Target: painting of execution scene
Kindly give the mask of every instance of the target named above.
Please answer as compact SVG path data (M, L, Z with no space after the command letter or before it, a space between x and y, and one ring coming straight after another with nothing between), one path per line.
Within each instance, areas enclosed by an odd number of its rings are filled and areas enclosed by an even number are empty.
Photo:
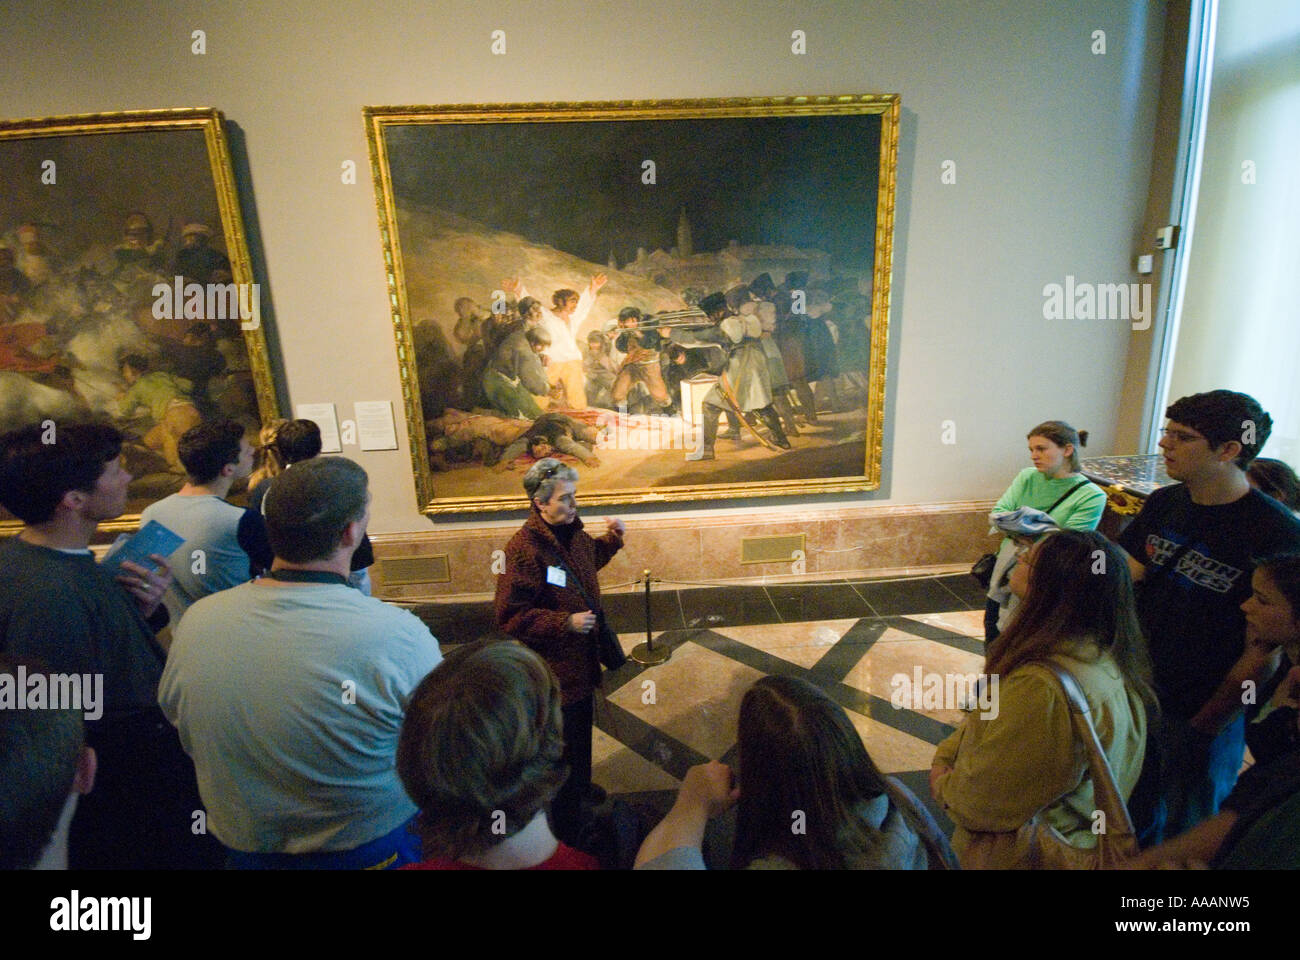
M519 502L519 474L537 459L553 455L583 468L584 501L598 503L690 500L872 488L879 480L898 99L892 96L829 98L427 108L366 108L387 261L414 463L423 510L436 513L510 508Z
M181 435L208 418L235 418L256 434L263 417L276 413L256 287L251 280L220 115L212 110L168 111L0 122L0 334L0 432L35 423L93 419L109 422L126 434L125 465L133 475L125 523L132 523L144 505L178 490L186 477L176 449Z

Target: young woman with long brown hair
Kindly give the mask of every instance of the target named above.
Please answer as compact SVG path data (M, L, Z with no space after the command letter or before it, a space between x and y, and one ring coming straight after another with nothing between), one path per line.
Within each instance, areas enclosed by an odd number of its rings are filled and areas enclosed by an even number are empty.
M1092 722L1125 801L1130 796L1142 769L1148 714L1155 706L1146 648L1137 620L1131 576L1122 551L1094 531L1064 530L1047 536L1032 547L1012 571L1012 589L1023 601L1006 630L988 649L986 669L991 685L997 677L995 709L971 714L955 733L939 745L931 772L931 790L957 826L952 843L960 860L972 832L1014 832L1038 813L1075 848L1094 848L1094 794L1084 745L1075 737L1065 693L1041 661L1052 660L1074 676L1089 702Z
M704 869L701 840L707 821L737 802L735 840L730 861L733 869L939 869L951 863L951 850L931 816L901 783L880 773L843 708L810 682L795 678L771 676L759 680L747 691L741 703L738 728L738 768L734 780L730 768L716 761L689 769L676 804L666 819L647 837L637 857L638 869Z

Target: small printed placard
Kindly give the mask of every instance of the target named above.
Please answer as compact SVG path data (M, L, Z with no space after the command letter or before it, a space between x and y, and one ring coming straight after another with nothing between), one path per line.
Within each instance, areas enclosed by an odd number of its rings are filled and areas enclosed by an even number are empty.
M361 450L366 451L398 449L392 401L359 401L354 403L357 428L357 439Z

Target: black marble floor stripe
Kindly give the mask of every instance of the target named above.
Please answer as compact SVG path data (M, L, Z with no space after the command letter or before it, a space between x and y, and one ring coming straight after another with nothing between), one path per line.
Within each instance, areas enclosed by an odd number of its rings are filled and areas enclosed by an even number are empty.
M691 640L734 661L745 665L765 675L772 675L810 679L808 670L777 656L747 645L712 630L699 631Z
M817 684L824 692L847 710L851 710L878 722L932 744L936 745L952 733L955 728L934 719L908 709L895 708L891 702L840 682L820 681L809 675L808 680Z
M918 578L884 582L868 581L855 581L850 584L874 610L880 616L908 615L912 614L963 611L970 608L955 596L954 592L928 578Z
M617 632L624 633L644 632L646 628L645 596L643 590L630 593L610 594L601 596L601 603L610 623ZM681 629L686 626L677 590L652 590L651 597L650 622L652 631Z
M492 603L428 603L417 606L410 611L423 621L440 644L449 645L463 644L497 632L494 612Z
M963 651L984 656L987 647L983 641L931 624L905 617L887 618L888 625L917 637L938 642Z
M871 647L887 627L886 621L875 618L864 618L848 630L809 671L810 676L831 681L841 682Z
M679 592L682 614L686 627L711 627L723 625L742 625L775 624L782 621L764 586L747 584L720 588L683 589Z
M984 609L986 601L986 588L980 586L976 580L967 573L934 578L942 585L964 601L970 609Z
M901 731L933 744L938 744L952 732L952 727L913 711L895 708L889 701L861 691L825 674L821 675L776 656L754 648L712 631L702 631L691 640L709 649L766 675L799 677L815 684L842 706Z
M752 584L686 589L663 585L652 590L652 630L682 629L689 626L704 627L728 624L799 622L818 619L844 619L854 616L882 616L961 609L983 609L984 600L980 587L967 575L873 582L840 577L821 581L784 584ZM425 621L438 640L452 644L468 642L495 630L492 601L431 601L410 605L411 612ZM605 595L601 600L618 632L631 632L645 629L644 596L640 591ZM925 598L936 601L933 609L921 609ZM708 623L709 618L721 616L722 620Z
M654 765L680 780L691 766L708 762L710 758L639 718L615 703L606 700L596 706L595 726Z
M966 596L954 589L952 584L948 580L948 578L936 578L934 582L941 586L968 609L972 609L973 605L968 600Z
M823 620L833 620L875 616L875 610L846 582L828 584L815 584L801 583L768 585L765 589L782 622L803 622Z

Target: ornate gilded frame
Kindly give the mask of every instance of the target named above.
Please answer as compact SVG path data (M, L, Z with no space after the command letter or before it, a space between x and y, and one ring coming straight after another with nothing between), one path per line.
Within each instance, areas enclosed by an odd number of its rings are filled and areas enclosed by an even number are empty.
M194 216L197 208L214 200L226 254L235 284L253 284L254 279L222 112L211 107L151 110L0 121L0 179L18 178L20 171L5 169L14 158L6 158L6 147L15 142L43 138L71 138L196 131L202 134L208 177L202 178L212 191L212 196L196 203L192 197L172 198L170 209L183 215ZM240 330L247 355L257 407L256 416L263 423L279 415L279 404L271 367L264 324L259 322L254 328ZM101 531L117 532L138 527L139 515L137 510L100 526ZM0 535L13 533L22 528L20 522L0 519ZM108 183L92 185L94 193L113 193L120 185ZM62 170L55 175L69 177L67 150L60 150ZM140 171L141 182L153 183L149 170ZM21 176L39 177L41 170L23 170ZM0 231L8 231L17 224L0 221ZM4 202L0 197L0 215L13 212L4 210Z
M395 335L419 509L428 516L521 508L527 503L521 494L439 496L437 476L430 463L418 372L410 287L405 263L387 132L398 128L425 125L452 125L467 134L481 124L590 123L745 118L819 118L849 115L879 116L879 153L854 160L878 163L870 301L869 358L866 371L865 460L861 474L780 480L704 483L617 489L581 488L582 501L589 505L731 499L759 496L803 495L876 489L880 485L900 97L892 94L643 101L365 107L364 113L384 256L391 320ZM486 166L477 172L491 178L493 171Z

